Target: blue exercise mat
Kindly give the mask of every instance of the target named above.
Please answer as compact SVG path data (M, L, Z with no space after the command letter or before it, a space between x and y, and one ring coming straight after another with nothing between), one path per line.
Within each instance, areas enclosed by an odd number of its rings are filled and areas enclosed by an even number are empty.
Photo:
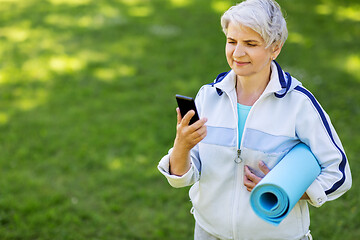
M321 169L315 157L310 150L309 147L302 143L295 146L257 185L252 191L250 198L251 205L256 214L264 220L274 225L278 225L285 218L308 188L320 173Z

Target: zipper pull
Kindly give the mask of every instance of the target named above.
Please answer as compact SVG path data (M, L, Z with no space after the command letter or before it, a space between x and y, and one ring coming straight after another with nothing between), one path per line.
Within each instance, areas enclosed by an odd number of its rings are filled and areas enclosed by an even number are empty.
M234 161L239 164L240 162L241 164L242 160L240 156L241 155L241 151L239 148L237 151L237 157Z

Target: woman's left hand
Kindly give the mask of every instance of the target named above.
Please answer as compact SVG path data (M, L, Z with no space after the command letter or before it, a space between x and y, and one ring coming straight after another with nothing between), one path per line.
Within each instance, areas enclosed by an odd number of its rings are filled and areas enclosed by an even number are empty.
M244 183L244 184L249 192L251 192L256 185L261 181L262 177L258 177L258 176L251 172L248 166L245 166ZM266 175L270 172L270 170L266 165L264 162L260 161L259 163L259 167L262 172ZM301 200L309 200L309 197L306 192L305 192L301 198Z
M248 166L245 166L244 183L245 186L249 192L251 192L255 186L259 183L262 178L258 176L251 172ZM259 168L265 175L270 172L270 170L266 165L264 162L260 161L259 164Z

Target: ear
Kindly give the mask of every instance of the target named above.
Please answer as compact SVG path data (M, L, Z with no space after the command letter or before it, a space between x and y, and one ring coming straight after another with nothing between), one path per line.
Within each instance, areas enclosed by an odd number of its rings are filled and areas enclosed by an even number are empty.
M271 48L272 52L272 58L274 59L278 58L277 57L280 53L283 45L278 42L276 42L271 46L272 50Z

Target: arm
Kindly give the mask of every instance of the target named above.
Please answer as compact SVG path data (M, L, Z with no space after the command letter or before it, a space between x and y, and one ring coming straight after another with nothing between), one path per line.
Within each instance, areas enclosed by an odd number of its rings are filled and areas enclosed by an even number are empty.
M321 173L310 186L302 197L302 199L308 199L310 204L314 206L319 207L327 201L336 199L346 192L352 185L351 174L348 162L343 148L339 138L328 116L324 111L316 100L306 89L299 87L297 92L305 97L299 97L296 107L298 113L295 119L295 132L300 141L308 145L318 161L321 168ZM245 172L244 183L249 191L258 183L260 178L256 176L246 167ZM266 174L269 170L259 166L260 169Z
M302 112L299 112L296 123L296 132L300 140L309 146L311 150L317 159L321 167L321 173L309 187L306 192L309 197L309 203L314 206L319 207L327 201L336 199L346 192L351 186L352 180L349 165L343 148L339 138L328 116L314 97L304 90L303 92L307 95L308 99L303 102Z
M179 108L177 108L177 132L174 144L173 150L170 156L170 173L174 175L181 176L187 172L190 168L190 150L202 140L206 135L206 128L205 124L207 120L206 118L203 118L193 124L189 126L189 122L196 112L190 111L185 115L183 119L181 117Z
M206 135L206 128L205 124L206 120L205 118L201 119L190 126L188 124L194 113L193 111L188 112L182 120L179 110L177 108L177 134L174 143L174 147L170 149L168 154L161 159L158 166L159 171L166 177L171 186L178 188L190 185L197 181L199 178L199 170L197 164L199 161L198 148L197 143L201 141Z

